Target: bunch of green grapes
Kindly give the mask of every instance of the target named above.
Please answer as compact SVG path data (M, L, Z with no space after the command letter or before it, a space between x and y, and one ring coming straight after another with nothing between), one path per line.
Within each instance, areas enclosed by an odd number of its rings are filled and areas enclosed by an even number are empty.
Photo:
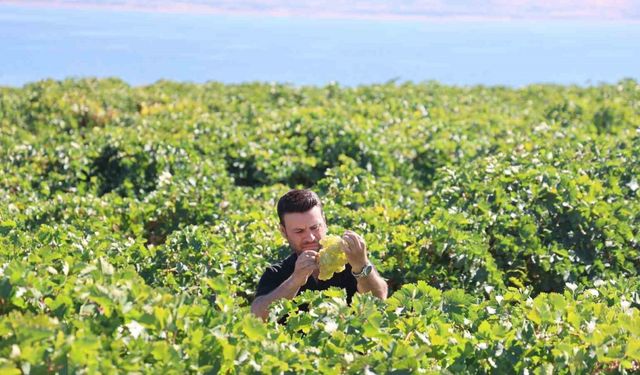
M319 280L327 280L331 278L334 273L344 270L347 259L342 247L347 245L341 237L334 235L328 235L319 241L322 247L319 253L319 266L320 269Z

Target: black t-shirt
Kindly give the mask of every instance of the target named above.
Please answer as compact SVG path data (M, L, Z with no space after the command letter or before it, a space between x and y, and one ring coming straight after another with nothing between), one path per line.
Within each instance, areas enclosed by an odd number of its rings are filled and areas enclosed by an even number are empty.
M282 284L285 280L291 276L295 268L295 263L297 259L297 254L293 253L285 259L268 267L262 276L257 286L256 297L268 294ZM357 279L351 274L351 265L347 264L342 272L336 273L329 280L315 280L313 276L309 276L306 284L300 288L297 294L298 295L306 290L325 290L331 287L345 288L347 296L347 303L350 304L353 296L357 290Z

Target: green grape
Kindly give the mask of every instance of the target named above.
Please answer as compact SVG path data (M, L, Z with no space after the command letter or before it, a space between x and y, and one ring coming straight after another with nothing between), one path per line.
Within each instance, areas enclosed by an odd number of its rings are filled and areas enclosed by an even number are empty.
M320 242L322 248L319 252L320 260L319 258L320 269L319 280L325 280L330 279L334 273L344 271L344 267L347 262L346 256L342 248L344 244L344 240L338 236L332 235L327 235Z

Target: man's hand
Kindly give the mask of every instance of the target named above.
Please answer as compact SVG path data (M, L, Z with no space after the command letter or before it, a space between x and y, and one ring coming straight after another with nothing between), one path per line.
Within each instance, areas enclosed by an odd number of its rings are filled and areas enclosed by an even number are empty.
M344 250L348 261L351 266L353 272L356 273L360 272L365 266L367 264L368 260L365 241L361 236L352 231L347 230L343 235L342 239L346 242L347 246Z
M313 250L308 250L303 252L298 256L295 264L293 273L278 287L268 294L257 297L253 302L251 306L251 311L257 316L266 321L269 311L269 307L273 301L283 298L290 299L294 298L301 287L306 284L308 278L315 271L319 269L317 261L318 257L318 253Z
M296 261L294 271L291 277L296 284L301 287L306 284L309 276L315 271L319 269L318 262L318 253L313 250L306 250L299 255Z
M350 231L344 231L343 239L347 245L344 250L353 273L360 273L368 262L366 244L363 238L354 232ZM375 296L383 300L387 298L388 292L388 287L385 281L374 268L368 276L357 279L357 288L358 292L363 293L371 292Z

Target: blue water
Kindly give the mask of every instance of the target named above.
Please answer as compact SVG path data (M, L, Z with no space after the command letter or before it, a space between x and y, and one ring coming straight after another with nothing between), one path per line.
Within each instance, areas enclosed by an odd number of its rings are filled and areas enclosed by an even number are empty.
M161 79L198 82L213 80L228 83L253 81L284 82L299 85L323 85L333 81L348 85L384 82L395 78L398 82L436 80L447 84L466 85L479 84L520 86L532 83L589 84L618 81L623 78L640 79L640 23L601 23L546 21L463 22L345 20L180 14L93 10L45 9L0 5L0 85L19 86L39 79L90 76L117 76L134 85L149 84Z

